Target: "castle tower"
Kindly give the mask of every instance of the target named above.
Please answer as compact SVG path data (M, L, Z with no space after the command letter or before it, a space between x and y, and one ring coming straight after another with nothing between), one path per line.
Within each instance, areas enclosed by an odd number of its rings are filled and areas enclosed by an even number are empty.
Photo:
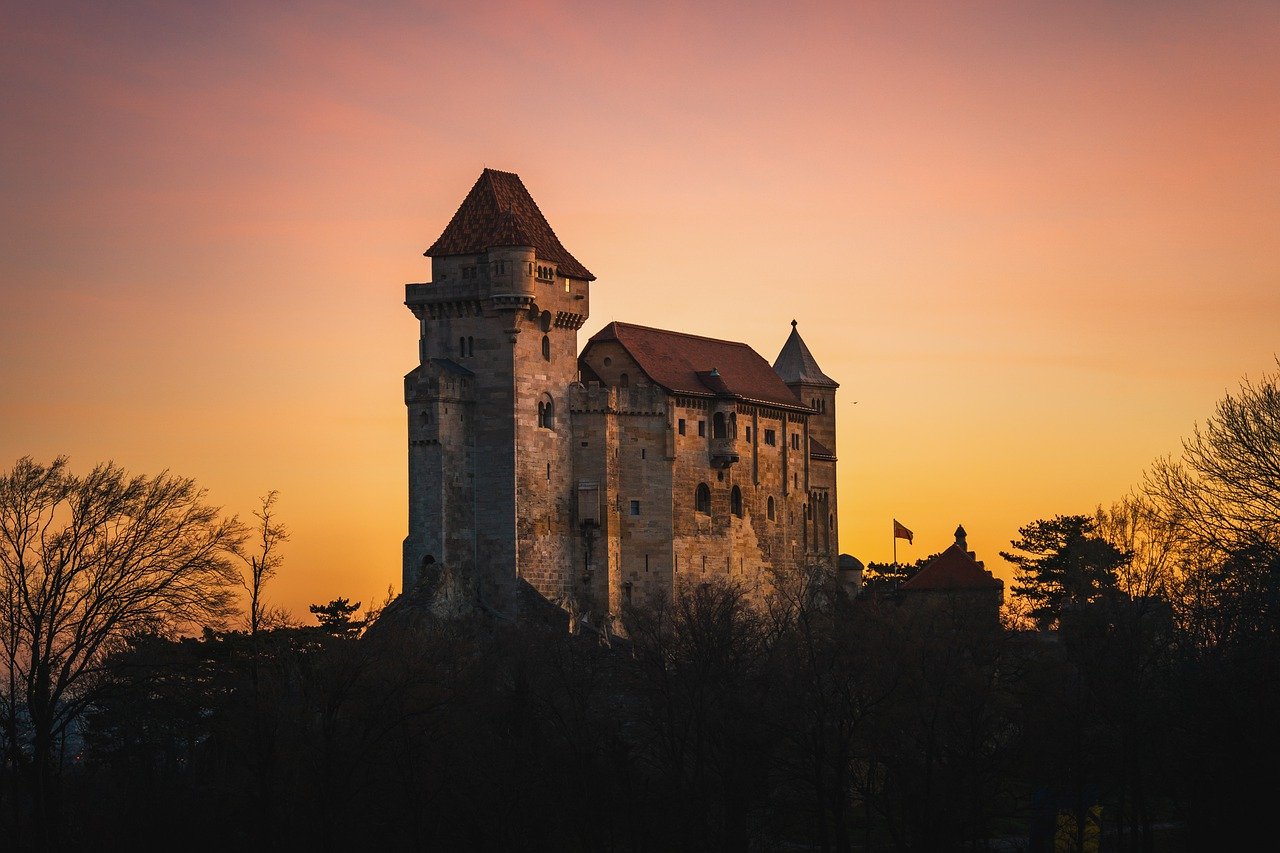
M575 532L571 529L573 490L568 390L577 378L577 332L588 317L591 274L563 246L516 174L485 169L439 238L424 254L432 259L431 282L406 285L406 303L420 323L419 365L404 378L409 420L409 531L404 543L403 584L408 590L441 564L458 574L486 606L508 614L515 611L519 584L528 583L548 599L564 599L571 587Z
M810 466L808 501L805 510L805 531L806 552L811 562L830 563L832 571L837 571L839 549L838 542L836 486L836 392L840 385L823 372L799 333L796 320L791 320L792 329L774 364L774 370L797 397L814 412L808 418L808 446Z

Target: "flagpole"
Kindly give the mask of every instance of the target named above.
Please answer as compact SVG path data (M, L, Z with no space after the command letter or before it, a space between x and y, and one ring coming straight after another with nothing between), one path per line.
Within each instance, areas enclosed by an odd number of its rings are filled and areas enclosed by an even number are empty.
M896 542L897 538L896 522L895 518L895 523L893 531L893 562L896 568L897 563L896 552Z

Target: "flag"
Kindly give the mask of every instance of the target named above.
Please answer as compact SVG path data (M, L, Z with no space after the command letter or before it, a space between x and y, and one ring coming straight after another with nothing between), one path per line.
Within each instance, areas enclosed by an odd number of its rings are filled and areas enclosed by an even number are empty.
M894 538L902 538L913 544L913 532L907 528L895 519L893 521L893 532Z

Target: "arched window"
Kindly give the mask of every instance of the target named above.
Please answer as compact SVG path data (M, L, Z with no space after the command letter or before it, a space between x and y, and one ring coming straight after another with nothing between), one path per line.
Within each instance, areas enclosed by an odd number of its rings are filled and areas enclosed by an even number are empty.
M726 420L723 412L716 412L713 417L713 438L718 439L723 439L727 438Z
M542 353L544 360L549 361L551 360L551 348L549 336L545 335L542 338Z
M771 495L767 500L767 516L768 520L773 521L775 520L775 504L774 499Z
M544 428L554 430L555 426L554 419L554 403L548 394L543 394L538 403L538 426Z
M741 518L743 517L742 495L739 487L734 486L731 491L731 510L734 516Z
M624 372L620 374L619 385L624 388L629 387L629 378L628 374Z
M459 357L466 357L466 337L459 337Z
M697 512L701 514L710 515L711 511L711 500L710 491L708 485L704 483L700 483L696 488L695 497L695 508Z
M467 354L469 357L474 356L474 340L472 336L467 336Z

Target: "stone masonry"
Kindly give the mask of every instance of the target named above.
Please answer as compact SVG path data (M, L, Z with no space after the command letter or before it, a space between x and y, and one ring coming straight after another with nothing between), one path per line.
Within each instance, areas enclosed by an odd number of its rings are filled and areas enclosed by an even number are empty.
M814 567L837 572L835 382L823 374L792 322L792 331L773 367L744 344L613 322L578 351L577 333L589 316L590 272L565 250L517 175L486 169L431 249L432 281L406 285L406 304L419 320L419 364L404 378L409 440L409 532L404 543L404 588L447 568L486 609L514 616L522 584L577 614L605 621L626 607L668 602L683 584L726 578L749 589L765 589L775 573Z

